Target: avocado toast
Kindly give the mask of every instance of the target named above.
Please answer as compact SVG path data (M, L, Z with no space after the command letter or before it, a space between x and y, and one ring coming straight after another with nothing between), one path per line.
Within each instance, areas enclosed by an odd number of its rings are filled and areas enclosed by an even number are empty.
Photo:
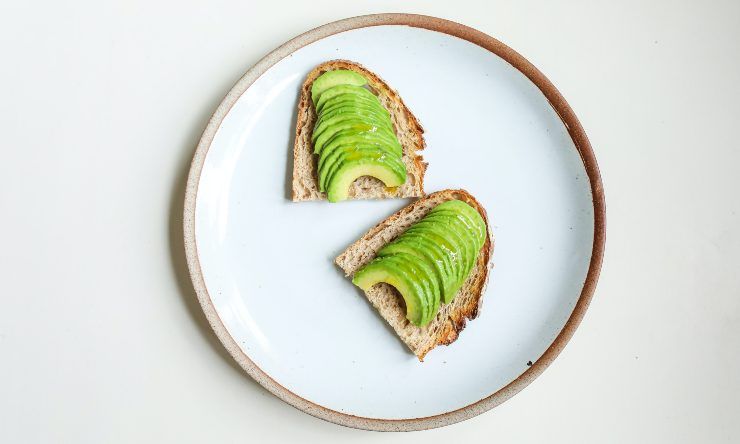
M424 197L399 211L378 224L336 258L335 263L363 289L367 298L421 362L430 350L441 344L448 345L456 340L468 319L474 319L479 313L482 295L488 279L493 249L493 238L485 211L475 198L464 190L444 190ZM451 268L450 261L434 258L427 272L420 271L418 262L415 270L402 262L408 249L409 242L402 242L403 238L423 238L419 232L428 234L427 238L438 238L441 245L448 238L463 259L465 265ZM440 232L442 240L435 230L424 230L424 224L441 220L442 215L451 213L448 208L435 210L438 206L451 201L458 201L477 213L475 218L478 222L448 233ZM417 275L441 276L438 286L431 278L418 285L412 281L408 286L405 279L397 288L388 284L389 279L365 277L378 261L392 253L397 253L391 266L405 267L396 276L413 274ZM431 293L437 293L436 300L424 303L415 303L409 294L414 292L407 288L414 285L427 287L418 291L420 301ZM418 251L435 254L433 249L417 248ZM440 286L454 293L445 295L444 289L429 290ZM447 269L446 279L442 269ZM473 220L468 216L462 216L467 220ZM436 266L440 271L430 270Z
M401 197L420 197L424 195L423 183L426 165L419 152L424 149L423 128L395 91L376 75L357 63L344 60L335 60L320 64L310 72L302 87L299 100L294 149L292 201L362 199ZM324 74L340 71L347 75L329 76ZM321 154L325 147L334 150L331 154ZM332 182L332 176L343 176ZM378 152L378 146L386 150ZM371 130L364 129L370 124Z

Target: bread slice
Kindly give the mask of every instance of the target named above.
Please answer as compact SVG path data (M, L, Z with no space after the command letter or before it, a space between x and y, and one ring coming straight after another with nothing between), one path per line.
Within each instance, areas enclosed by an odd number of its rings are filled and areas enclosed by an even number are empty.
M357 63L345 60L334 60L320 64L309 73L302 87L299 100L294 147L292 194L292 201L326 200L326 194L319 191L317 172L317 156L315 156L311 139L317 116L310 94L313 81L325 72L339 69L355 71L365 77L372 92L377 95L384 107L389 111L396 134L403 148L403 158L407 171L407 180L403 185L394 189L386 188L382 182L375 178L367 176L361 177L353 183L349 192L349 199L368 199L398 197L420 197L424 195L423 182L427 165L419 153L425 146L422 126L406 106L396 91L392 90L381 78Z
M365 293L367 298L421 362L427 353L439 344L449 345L457 339L460 332L465 326L467 319L474 319L478 314L481 307L481 301L490 270L494 241L485 210L476 199L465 190L444 190L429 195L402 209L378 224L336 258L335 263L344 271L347 276L351 276L361 267L372 260L380 249L426 215L433 208L445 201L456 199L466 202L480 213L486 225L488 236L482 247L477 261L466 280L451 303L441 305L438 314L429 324L420 328L410 323L406 318L406 309L402 298L393 287L384 283L377 284Z

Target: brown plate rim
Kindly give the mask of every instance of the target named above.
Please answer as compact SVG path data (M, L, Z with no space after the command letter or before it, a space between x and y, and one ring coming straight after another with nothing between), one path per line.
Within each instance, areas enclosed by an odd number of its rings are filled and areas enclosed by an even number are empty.
M565 347L583 318L593 296L600 272L605 246L605 199L598 165L590 143L574 112L557 89L539 70L520 54L489 35L459 23L434 17L414 14L389 13L360 16L344 19L321 26L296 37L271 52L245 73L223 100L209 121L195 152L188 177L184 207L184 240L189 272L200 303L212 328L229 353L248 374L273 394L289 404L313 416L341 425L368 430L385 431L405 431L422 430L444 426L466 420L487 411L509 399L524 388L543 372ZM229 333L218 315L206 288L198 256L195 235L195 215L198 186L203 165L214 137L221 123L239 97L267 70L281 60L304 46L335 34L355 29L382 25L411 26L439 32L467 40L499 56L521 72L540 89L564 123L583 161L590 183L594 212L594 234L592 254L588 272L579 298L566 324L550 346L537 361L516 379L494 393L465 407L434 416L403 419L380 419L355 416L329 409L299 396L281 385L252 361L242 350Z

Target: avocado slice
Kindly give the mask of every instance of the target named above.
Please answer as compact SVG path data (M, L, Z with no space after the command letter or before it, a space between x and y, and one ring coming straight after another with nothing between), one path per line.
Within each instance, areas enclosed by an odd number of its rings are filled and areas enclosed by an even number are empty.
M383 106L379 98L364 88L358 88L353 91L340 92L335 94L333 90L324 95L316 104L316 110L320 112L320 111L328 106L349 100L356 100L373 105Z
M352 280L355 285L366 291L376 284L383 282L395 287L404 300L406 307L406 318L415 325L420 325L427 316L428 306L428 300L424 289L418 281L414 279L404 266L399 266L392 258L376 258L355 273Z
M383 140L392 145L396 146L400 149L400 144L395 135L390 132L387 128L377 126L373 124L348 124L343 128L339 125L335 128L330 128L322 134L317 139L314 143L314 148L320 151L325 147L337 141L337 139L349 137L357 137L365 139Z
M475 244L477 248L482 247L486 239L486 226L481 217L480 222L476 220L471 220L469 215L466 215L462 213L445 210L434 212L429 215L440 216L445 216L460 222L465 226L467 231L472 235L475 240Z
M347 123L342 122L334 127L330 127L325 131L313 140L314 148L314 152L320 152L325 144L336 137L351 134L356 134L366 132L375 132L379 128L373 124L365 123L366 122L358 123L351 121Z
M369 112L363 109L359 109L352 107L343 107L321 115L316 122L315 131L320 130L324 122L331 120L336 122L351 119L361 120L362 121L373 124L380 128L384 128L390 131L393 131L393 127L391 121L387 118L379 115L372 111Z
M353 71L347 70L333 70L324 73L314 80L311 90L312 100L315 104L322 92L334 86L345 84L357 86L363 86L367 84L367 80L361 75Z
M362 123L356 123L349 121L348 123L342 122L333 127L329 128L317 137L314 141L314 152L320 152L325 144L329 141L333 140L337 137L353 134L360 134L367 133L376 135L385 139L390 143L400 145L395 135L385 128L381 128L372 124Z
M315 126L312 134L312 138L315 143L319 138L323 136L327 139L334 132L343 129L350 128L354 126L358 127L363 126L373 128L377 131L382 130L395 137L395 133L387 121L382 123L378 123L372 120L349 114L340 114L324 120Z
M462 261L460 250L454 241L444 237L433 230L423 228L418 230L407 232L402 235L406 238L412 236L426 241L430 245L436 247L444 261L448 264L448 273L446 281L446 286L442 294L443 302L448 303L453 300L462 284L460 277L462 273L464 266L461 261Z
M388 245L403 244L407 243L412 244L416 248L424 248L429 250L429 253L433 260L439 264L447 277L454 277L455 271L455 266L449 253L452 247L449 243L444 241L438 242L433 238L422 233L411 233L405 232ZM380 253L385 249L381 249Z
M321 108L326 101L338 95L345 94L354 94L358 96L371 97L378 98L371 92L363 87L346 84L340 84L327 89L323 92L315 103L315 107L317 110Z
M481 218L481 222L479 225L476 220L471 220L469 215L445 209L437 212L430 212L428 216L443 216L454 220L464 225L466 230L474 239L477 248L480 248L485 240L486 230Z
M455 267L457 268L453 268L452 273L449 275L447 277L442 288L441 296L443 303L448 303L453 300L462 284L458 276L459 271L460 267Z
M431 210L423 220L427 222L436 223L443 227L451 235L457 235L463 242L463 246L468 253L462 256L465 259L460 278L460 286L466 280L478 257L482 246L485 241L487 233L485 223L481 215L472 207L464 202L458 200L454 200L443 203Z
M403 235L414 235L426 238L440 246L440 247L448 257L454 277L458 280L465 265L463 254L465 250L464 245L462 245L462 241L458 235L452 235L442 227L436 224L420 221L410 227Z
M378 117L374 115L360 114L356 114L344 111L346 112L335 113L328 115L325 114L319 117L314 127L313 136L318 137L325 131L334 126L344 122L360 122L373 125L387 130L393 132L392 124L389 120Z
M458 216L464 217L470 224L472 229L477 232L477 236L482 245L485 241L487 234L485 222L478 211L468 204L460 200L451 200L442 203L430 211L430 214L435 213L441 213L447 211L458 214Z
M452 244L440 238L432 233L405 233L403 239L416 242L430 250L430 252L442 266L443 270L445 271L443 299L447 303L454 297L457 290L457 285L458 279L457 272L460 265L453 258L453 249Z
M425 263L433 269L440 291L441 299L447 300L445 294L455 285L455 280L452 276L448 257L431 242L429 240L419 236L402 236L384 247L377 253L379 257L403 253L413 255L420 261Z
M440 244L444 243L449 245L448 251L455 274L458 289L463 282L467 274L466 269L470 252L467 245L467 241L456 232L445 227L437 222L423 219L410 227L406 233L417 233L421 235L427 236Z
M359 103L369 107L377 107L385 110L377 97L376 97L371 94L368 96L351 93L346 93L342 94L339 94L317 104L316 109L319 114L325 110L343 103Z
M332 182L336 180L335 176L340 168L347 162L359 162L365 160L384 165L392 170L397 176L401 180L401 184L405 182L406 176L406 167L398 157L389 152L385 152L376 146L364 146L350 145L344 147L335 149L331 155L319 160L320 164L318 171L320 191L328 191ZM399 186L397 185L390 185L380 177L374 176L383 181L388 187ZM353 180L346 186L349 187Z
M419 283L424 290L425 302L425 308L420 326L427 325L436 314L438 310L441 298L440 297L441 292L434 274L434 270L423 262L418 260L415 256L405 253L399 253L394 255L385 257L386 260L397 266L406 270L412 279Z
M371 157L366 157L360 159L343 162L331 175L328 179L326 188L327 198L330 202L336 202L347 199L350 185L358 178L364 176L371 176L376 178L383 182L386 187L396 187L402 185L406 180L406 174L401 175L396 169L392 167L388 161Z
M364 106L377 109L379 111L390 114L380 102L378 98L371 94L368 96L350 93L343 93L335 96L322 102L319 106L316 107L316 111L319 115L324 111L330 108L335 107L343 103L358 103Z
M371 104L363 103L355 100L353 101L345 101L327 105L323 108L319 114L317 122L325 120L326 116L334 115L338 112L347 113L355 113L362 115L374 116L379 119L382 119L390 125L391 123L390 116L387 111L379 105L375 106Z
M319 157L317 166L320 175L323 173L331 173L331 169L338 165L337 161L350 160L366 156L371 156L378 157L388 162L393 162L400 167L403 163L393 147L381 143L363 142L342 144L323 150Z
M402 156L402 148L399 142L394 138L388 137L386 133L378 132L345 131L347 132L337 134L328 141L322 146L315 144L315 152L321 154L325 151L329 151L335 147L350 144L358 144L381 145L387 147L390 151L398 156Z
M416 256L405 253L397 253L393 257L408 263L411 266L417 268L414 272L416 277L420 279L422 284L427 290L427 306L429 307L426 318L422 322L422 326L427 324L436 316L441 302L442 288L436 277L435 270L428 264L424 261L419 261Z
M376 125L364 121L360 119L353 120L343 121L334 125L330 125L325 130L320 133L315 130L318 128L314 128L312 135L312 141L315 145L318 143L322 143L328 140L334 134L340 131L350 130L363 131L372 131L378 128Z
M466 252L464 256L465 270L464 275L466 276L472 268L477 258L479 247L478 247L475 233L469 231L465 225L458 218L435 214L429 214L424 219L425 221L437 224L450 233L458 235L464 243L464 247L466 248Z
M323 171L330 173L332 168L338 165L337 161L348 160L362 156L373 156L398 165L399 168L404 165L395 148L383 143L369 141L367 142L361 142L347 143L336 145L322 151L319 157L317 167L320 175Z

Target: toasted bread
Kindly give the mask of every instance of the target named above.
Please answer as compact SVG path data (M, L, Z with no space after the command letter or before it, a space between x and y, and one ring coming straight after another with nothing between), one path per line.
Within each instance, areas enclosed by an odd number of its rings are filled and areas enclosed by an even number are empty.
M465 282L451 302L441 306L435 318L427 325L420 328L407 321L405 306L401 297L393 287L383 283L375 285L365 293L368 299L412 352L422 361L429 351L440 344L448 345L455 341L468 320L477 317L490 270L494 241L485 210L475 198L464 190L444 190L429 195L402 209L378 224L336 258L335 262L348 276L352 276L358 269L372 260L380 249L422 218L433 208L445 201L456 199L466 202L478 211L485 222L488 236L482 247L477 260Z
M423 160L419 152L424 149L423 128L417 119L406 106L396 91L392 89L379 77L359 64L344 60L334 60L323 63L312 70L308 75L302 87L299 100L294 147L292 194L292 201L327 200L326 194L319 191L317 172L317 158L314 154L311 138L317 116L311 97L311 87L315 79L325 72L339 69L356 71L367 79L369 88L380 100L383 106L389 111L396 135L403 148L403 161L407 170L407 179L403 185L394 189L387 189L383 183L374 177L364 176L356 180L349 191L349 199L369 199L399 197L420 197L424 195L423 181L427 165Z

